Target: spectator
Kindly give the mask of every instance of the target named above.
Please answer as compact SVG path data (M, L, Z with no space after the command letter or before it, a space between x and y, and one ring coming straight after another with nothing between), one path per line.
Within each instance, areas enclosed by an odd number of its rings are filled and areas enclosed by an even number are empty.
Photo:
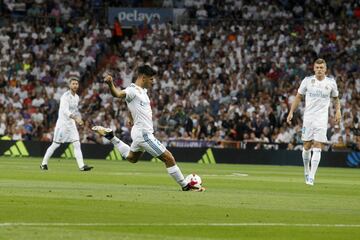
M0 137L4 136L6 132L6 122L2 119L0 117Z
M346 145L344 141L342 136L339 136L337 142L334 144L332 144L332 149L336 151L340 151L346 149L347 146Z
M173 8L174 5L173 0L164 0L162 6L165 8Z
M35 99L32 100L32 106L38 108L42 106L44 103L45 105L45 101L44 98L40 95L42 94L37 94Z
M80 71L80 78L86 81L94 74L109 64L109 68L116 71L114 78L117 84L125 86L130 81L132 71L144 61L157 68L158 74L154 87L150 92L153 96L154 125L162 128L162 136L182 136L193 139L202 138L223 140L228 139L242 140L245 135L248 140L253 132L256 138L262 138L262 133L272 142L276 141L290 143L296 148L300 142L298 135L300 118L304 109L302 105L294 117L294 127L282 124L302 78L310 72L313 60L318 56L328 59L330 74L334 76L338 83L343 111L343 120L340 129L351 132L344 137L343 141L354 142L354 133L358 127L360 108L358 102L360 89L359 28L354 12L357 6L354 1L338 5L333 0L331 9L316 1L310 6L304 3L289 1L275 2L265 6L251 1L240 1L226 0L223 5L216 1L183 1L187 14L195 19L197 10L206 9L208 25L198 25L195 21L161 24L156 19L149 25L146 21L132 36L118 44L113 53L109 55L110 63L100 63L98 55L106 52L106 46L113 44L105 35L109 27L91 19L97 17L85 6L71 1L60 4L60 10L67 5L72 9L69 21L61 17L58 21L48 21L40 25L35 21L24 22L10 20L11 24L0 28L0 103L10 114L5 120L8 129L12 129L17 108L30 115L35 109L26 107L40 94L47 103L42 126L46 133L53 123L53 111L63 91L68 72L74 70ZM83 111L90 119L114 125L110 118L126 119L122 103L108 101L106 92L101 91L98 84L85 84L84 93ZM185 122L175 114L165 114L169 119L158 118L163 111L174 111L184 113ZM56 6L44 0L45 14L49 15L54 8L56 18ZM123 120L118 128L128 132L129 125ZM89 16L78 9L89 10ZM330 116L334 116L334 109L330 109ZM196 117L199 112L206 117ZM102 114L112 108L116 110Z
M331 137L330 142L333 144L337 144L339 141L339 137L343 136L341 134L341 130L339 126L340 125L335 125L334 128L334 132Z
M119 17L115 17L114 19L113 30L113 35L112 33L114 43L117 44L121 43L123 37L123 33L121 24L119 19L117 18Z
M205 10L204 6L201 6L196 12L196 17L198 20L198 24L202 26L205 26L208 15L208 13L206 9Z

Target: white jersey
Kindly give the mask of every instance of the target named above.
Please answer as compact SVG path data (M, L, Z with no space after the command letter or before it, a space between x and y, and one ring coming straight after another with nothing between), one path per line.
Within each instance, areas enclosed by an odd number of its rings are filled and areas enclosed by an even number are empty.
M150 100L147 94L147 90L136 85L133 83L123 91L127 92L126 93L126 99L127 105L130 111L134 122L134 127L133 125L132 131L136 131L140 133L154 133L153 129L152 112L150 104Z
M336 82L333 78L326 77L320 81L314 76L305 77L302 82L298 90L298 94L305 95L305 103L304 122L312 122L313 126L322 127L327 127L328 121L328 111L331 97L338 97L338 90Z
M75 115L79 114L78 107L79 100L79 96L77 94L73 95L72 95L70 90L67 90L62 96L60 100L60 105L58 115L58 119L56 125L57 126L76 127L76 124L74 119L70 118L71 113Z

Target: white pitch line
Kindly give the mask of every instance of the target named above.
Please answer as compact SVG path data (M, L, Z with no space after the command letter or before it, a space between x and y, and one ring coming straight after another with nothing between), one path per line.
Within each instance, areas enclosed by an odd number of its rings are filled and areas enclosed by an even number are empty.
M184 227L190 226L217 227L249 227L258 226L281 227L316 227L339 228L360 228L360 224L319 224L285 223L28 223L15 222L11 223L0 223L0 227L15 227L19 226L38 227L52 227L81 226L108 227L149 227L166 226L175 227L179 226Z

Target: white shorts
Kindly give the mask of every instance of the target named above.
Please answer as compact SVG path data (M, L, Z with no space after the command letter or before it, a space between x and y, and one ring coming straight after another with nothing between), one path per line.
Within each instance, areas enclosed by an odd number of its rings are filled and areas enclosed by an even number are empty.
M323 127L315 126L310 122L305 123L304 121L302 131L302 141L314 141L322 143L326 143L328 142L327 135L327 127Z
M156 139L152 133L145 132L141 133L140 132L136 130L132 130L131 135L133 141L131 145L130 150L133 152L143 152L145 151L152 155L153 157L157 157L161 155L166 151L166 147L158 140Z
M76 126L72 126L58 125L60 126L56 126L55 129L54 133L53 142L59 143L72 142L79 141L80 137L77 129Z

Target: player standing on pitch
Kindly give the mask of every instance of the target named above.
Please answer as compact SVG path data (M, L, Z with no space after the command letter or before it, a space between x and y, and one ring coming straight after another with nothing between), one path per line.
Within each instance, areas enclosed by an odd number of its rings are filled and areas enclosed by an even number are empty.
M131 132L132 144L129 146L115 136L110 128L105 128L101 126L94 126L92 129L109 140L119 151L124 159L128 160L129 162L136 163L143 153L145 151L153 156L158 158L164 162L168 172L173 178L182 188L183 191L187 191L191 190L198 191L203 191L205 188L196 188L186 181L172 154L169 152L161 142L157 140L153 134L152 110L150 104L150 100L147 94L147 89L151 88L156 74L156 71L146 64L137 68L137 80L125 89L121 90L115 87L112 76L106 73L104 77L104 82L107 83L113 96L118 98L125 99L133 121L133 126Z
M69 81L69 86L70 90L66 91L62 96L60 100L60 104L59 111L54 133L53 142L47 150L40 167L43 170L48 170L48 161L54 152L60 145L62 143L68 142L73 144L74 149L74 153L78 166L81 171L90 171L93 167L85 165L83 159L82 151L81 151L79 134L77 129L76 124L83 125L83 121L78 110L79 97L76 93L79 87L79 80L77 76L70 76Z
M335 123L339 125L341 117L340 104L338 96L339 94L336 82L334 79L326 76L327 69L325 60L318 58L314 64L314 69L315 75L304 78L302 81L295 99L288 114L287 121L290 124L293 117L293 114L301 101L303 96L305 95L305 108L303 120L302 136L303 144L303 150L302 154L304 166L305 183L309 185L314 185L315 176L320 160L322 151L324 144L328 142L327 137L328 113L330 102L330 98L334 98L336 111L335 118ZM311 159L311 169L309 165ZM313 153L311 154L311 147Z

